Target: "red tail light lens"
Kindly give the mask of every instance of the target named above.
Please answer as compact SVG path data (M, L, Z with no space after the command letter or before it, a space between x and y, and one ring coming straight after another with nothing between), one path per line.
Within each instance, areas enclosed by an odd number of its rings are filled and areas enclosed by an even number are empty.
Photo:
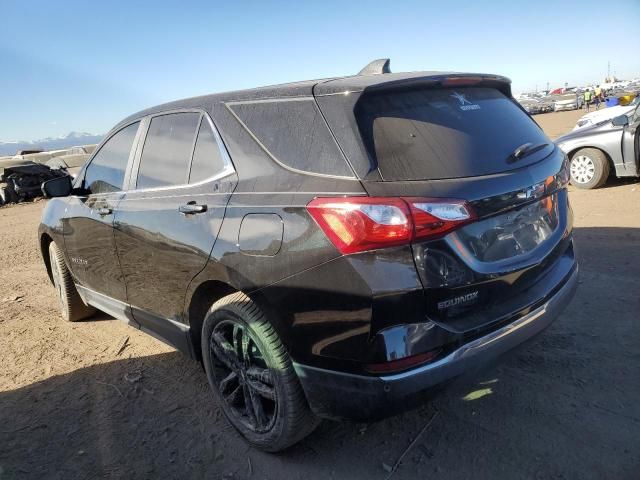
M406 203L400 199L367 197L348 197L344 198L317 198L308 204L307 209L328 237L341 253L347 254L407 243L412 239L413 228L409 211Z
M430 199L408 198L407 201L410 207L413 218L415 231L414 239L427 239L443 235L471 221L474 217L470 206L465 202L460 200L444 199Z
M342 197L340 198L316 198L307 205L308 211L332 242L342 254L347 254L405 244L415 239L429 239L441 236L470 221L475 217L467 203L459 200L436 199L379 197Z

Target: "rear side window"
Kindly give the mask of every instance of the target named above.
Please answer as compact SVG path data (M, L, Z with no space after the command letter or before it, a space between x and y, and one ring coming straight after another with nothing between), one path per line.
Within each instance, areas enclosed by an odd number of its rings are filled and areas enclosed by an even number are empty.
M119 131L108 140L105 143L93 158L85 173L84 182L84 186L91 194L101 193L105 193L122 190L123 186L124 176L131 150L140 122L137 122L126 127Z
M230 108L247 128L276 160L287 166L301 171L328 175L352 177L353 173L347 164L336 144L313 99L280 100L275 101L229 104Z
M195 146L189 179L189 183L195 183L204 180L213 176L224 168L224 163L219 146L207 118L203 117L200 126Z
M369 154L374 158L384 180L417 180L465 177L493 174L523 167L540 160L551 153L553 147L542 131L513 101L497 90L490 88L477 87L453 89L423 89L363 96L358 103L355 110L359 130ZM526 143L547 146L515 162L509 158L514 150Z
M193 145L201 113L191 112L181 113L169 114L153 117L150 124L143 148L137 180L136 188L141 189L186 184Z

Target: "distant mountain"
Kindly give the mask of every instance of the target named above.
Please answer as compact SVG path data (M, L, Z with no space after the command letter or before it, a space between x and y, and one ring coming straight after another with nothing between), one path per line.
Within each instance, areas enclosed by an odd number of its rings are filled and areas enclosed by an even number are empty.
M68 148L73 146L99 143L102 139L104 135L99 135L83 132L70 132L69 134L56 138L50 137L38 140L32 141L0 142L0 155L13 155L20 150L25 150L40 149L45 151Z

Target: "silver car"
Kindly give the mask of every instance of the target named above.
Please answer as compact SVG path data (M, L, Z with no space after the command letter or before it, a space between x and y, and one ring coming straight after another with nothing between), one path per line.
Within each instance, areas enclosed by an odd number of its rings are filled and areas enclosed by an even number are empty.
M554 100L554 111L565 111L574 110L582 108L584 103L584 99L583 95L578 94L574 93L569 93L561 96Z
M639 142L640 126L640 106L637 106L633 111L626 115L621 115L572 132L557 139L555 143L567 154L570 160L570 169L571 183L578 188L590 189L602 186L606 181L611 171L618 177L640 177L640 147Z

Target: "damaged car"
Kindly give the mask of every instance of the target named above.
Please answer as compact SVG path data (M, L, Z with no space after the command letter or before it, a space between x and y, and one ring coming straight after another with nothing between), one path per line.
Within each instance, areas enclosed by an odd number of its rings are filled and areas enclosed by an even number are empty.
M20 151L14 156L0 158L0 205L28 200L42 195L40 187L43 182L54 178L68 175L74 178L83 166L95 149L97 145L87 145L83 146L75 146L68 149L44 152L40 150L26 150Z
M95 149L96 145L86 145L88 146L73 147L64 155L54 157L45 163L49 168L62 171L74 178L75 178L77 174Z
M58 297L61 316L70 322L88 318L98 309L164 341L202 363L213 394L227 419L252 446L271 452L286 449L312 432L321 418L367 421L392 415L423 403L435 388L493 360L547 328L570 301L578 284L578 268L572 242L572 216L568 201L566 156L513 100L510 79L492 74L426 72L390 73L389 59L378 59L355 75L207 95L156 106L125 118L110 131L72 183L69 176L44 183L43 190L51 199L43 210L39 238L44 265Z
M47 166L29 161L9 159L0 164L0 206L11 203L15 203L31 199L42 195L41 186L43 182L56 178L68 175L64 170L53 170Z
M618 116L612 119L601 121L589 127L585 127L565 135L556 140L556 145L567 154L570 161L570 181L576 188L589 189L598 188L606 183L611 171L618 177L640 177L640 171L640 106L636 106L632 112Z

